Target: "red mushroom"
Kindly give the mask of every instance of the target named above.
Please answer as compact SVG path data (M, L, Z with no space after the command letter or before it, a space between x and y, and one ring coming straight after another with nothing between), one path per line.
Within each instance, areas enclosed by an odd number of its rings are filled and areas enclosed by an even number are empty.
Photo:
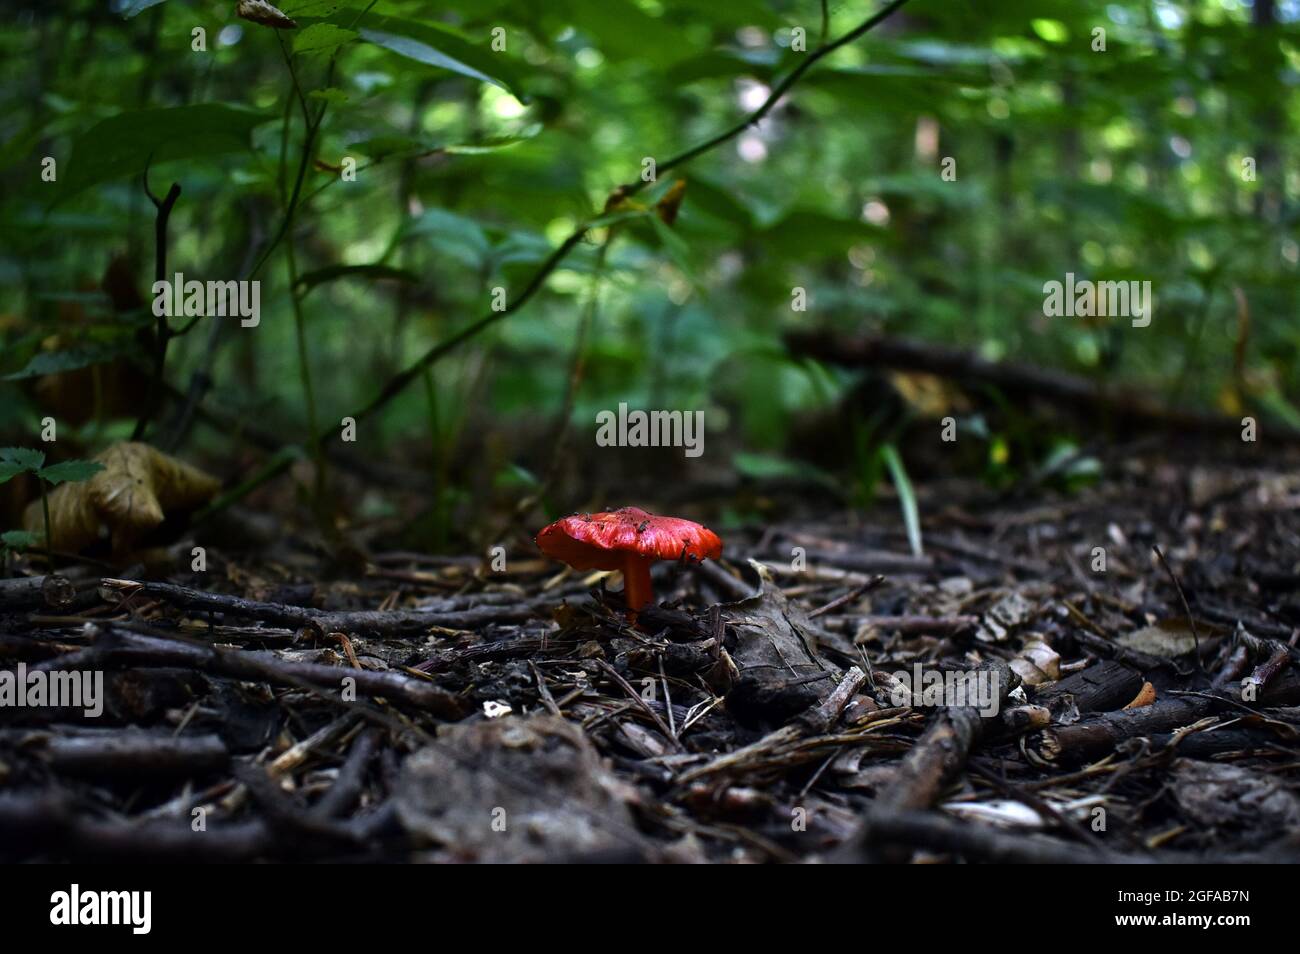
M546 555L580 570L622 570L625 580L624 599L632 616L650 601L652 594L650 567L654 561L664 559L700 562L708 558L718 559L723 544L716 534L699 524L685 519L657 516L637 508L628 507L615 511L591 514L576 514L551 523L537 534L536 543Z

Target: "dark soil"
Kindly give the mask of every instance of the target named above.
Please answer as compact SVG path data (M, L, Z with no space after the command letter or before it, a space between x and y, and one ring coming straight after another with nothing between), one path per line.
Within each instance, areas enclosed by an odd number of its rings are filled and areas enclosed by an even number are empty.
M256 553L209 546L207 572L191 573L184 539L184 573L69 565L57 571L72 585L6 583L0 593L0 656L6 669L103 671L105 702L101 717L45 707L0 707L0 857L7 861L83 859L493 861L910 861L1297 860L1300 856L1300 650L1300 470L1290 461L1232 463L1228 455L1195 453L1196 465L1167 450L1107 458L1101 483L1066 495L1034 480L1000 495L981 485L936 480L919 487L925 555L912 555L893 499L856 515L812 488L743 488L782 519L723 533L724 560L699 567L659 566L656 607L630 626L614 588L542 560L521 533L499 572L486 557L445 558L385 550L379 533L344 560L288 533ZM977 674L995 694L986 708L909 696L898 679L922 671Z

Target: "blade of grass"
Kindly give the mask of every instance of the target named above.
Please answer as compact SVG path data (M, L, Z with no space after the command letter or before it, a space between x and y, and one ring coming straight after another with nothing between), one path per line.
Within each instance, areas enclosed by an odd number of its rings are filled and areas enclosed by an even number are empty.
M901 508L909 543L914 556L924 556L923 552L919 513L913 486L895 446L891 442L881 445L880 453L889 471L900 500Z

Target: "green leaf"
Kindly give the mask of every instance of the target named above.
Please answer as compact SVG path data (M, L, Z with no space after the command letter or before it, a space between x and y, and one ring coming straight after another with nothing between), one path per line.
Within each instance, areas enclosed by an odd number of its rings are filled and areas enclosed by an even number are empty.
M484 230L474 219L444 209L428 208L408 224L403 237L419 237L453 260L470 267L479 267L487 258L491 251L491 244Z
M0 449L0 464L6 463L18 466L22 471L37 472L44 463L45 457L44 452L26 448L9 447Z
M313 90L307 94L308 98L313 100L325 102L332 106L339 106L348 102L350 98L347 93L336 87L329 87L321 89Z
M541 486L541 482L533 472L512 462L504 464L494 477L493 484L495 488L505 490L511 489L524 490L534 490Z
M750 230L754 223L753 215L747 207L728 190L698 175L688 176L686 199L692 209L701 210L715 217Z
M65 188L70 195L103 182L141 174L148 166L185 158L201 158L249 150L252 129L270 117L262 113L216 103L204 103L190 106L148 109L121 113L99 122L76 138L73 145Z
M692 46L683 42L682 32L665 18L647 13L631 0L570 0L569 8L573 26L591 38L602 54L612 59L648 58L657 63L669 63L692 51Z
M278 8L286 15L300 20L305 17L327 17L346 7L354 6L354 0L285 0L277 4Z
M362 39L415 61L500 87L518 96L519 78L515 64L505 53L493 52L486 43L476 44L457 31L443 25L369 13L359 17L353 11L333 13L325 22L359 31Z
M585 225L590 230L607 227L625 222L645 219L655 214L653 210L648 208L641 209L629 208L606 213L586 221Z
M41 468L39 472L40 478L51 484L85 481L104 469L104 465L98 462L81 460L72 460L58 463L48 467Z
M0 544L15 550L22 550L36 545L39 539L36 534L18 530L13 530L0 534Z
M375 161L396 157L404 158L425 155L438 151L438 147L426 141L402 136L381 136L349 144L348 152L356 152Z
M23 368L4 377L0 380L21 380L45 375L61 373L111 361L121 356L130 350L128 341L111 345L96 344L74 347L58 351L45 351L35 354Z
M1300 429L1300 410L1295 405L1291 404L1277 388L1273 388L1258 397L1260 405L1269 411L1281 421L1294 429Z
M924 555L923 550L918 506L913 487L907 474L900 456L892 443L881 445L880 454L885 462L899 496L902 513L910 546L914 556L920 557Z
M357 32L326 22L312 24L296 34L292 51L297 54L323 53L332 51L358 37Z
M128 19L134 17L143 11L165 2L165 0L128 0L121 12L124 18Z
M1065 24L1058 20L1043 18L1036 18L1031 21L1031 27L1038 36L1049 43L1060 44L1067 42L1069 38L1069 32Z
M13 462L0 461L0 484L5 483L14 477L27 471L27 468Z
M474 143L439 145L427 140L403 136L381 136L353 143L348 146L349 151L357 152L376 161L394 157L406 158L441 153L452 155L477 155L486 154L509 148L537 136L543 128L540 123L533 123L514 135L487 138Z
M428 65L445 69L476 80L493 84L506 88L505 84L474 68L456 59L441 52L429 44L410 36L390 33L369 29L363 29L360 34L365 40L406 57Z
M540 123L535 123L526 127L518 133L513 135L488 138L476 143L459 144L444 146L441 151L449 154L464 155L473 155L486 154L508 148L535 137L540 133L543 127Z
M418 277L409 271L381 264L360 264L356 265L332 265L300 275L298 281L304 292L318 285L345 277L365 277L373 280L384 279L391 279L409 283L418 283Z
M800 259L841 252L849 246L863 241L878 240L882 234L881 228L854 219L838 218L814 210L798 210L790 212L763 231L763 240L770 253Z
M835 480L828 474L814 465L775 454L763 454L747 452L738 452L733 455L732 462L733 469L741 476L757 480L798 480L818 483L831 487L836 486Z
M649 223L661 244L677 266L692 283L699 284L695 266L688 243L656 215L651 215L646 219Z

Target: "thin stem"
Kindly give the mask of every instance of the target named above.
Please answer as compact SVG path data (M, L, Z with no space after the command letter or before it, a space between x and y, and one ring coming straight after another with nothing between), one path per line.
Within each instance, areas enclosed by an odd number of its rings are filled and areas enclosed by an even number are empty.
M285 247L287 268L294 321L297 353L308 418L309 437L320 432L305 330L305 321L302 310L293 241L291 237ZM323 504L326 487L326 461L323 445L319 442L309 440L316 470L314 495L316 510L323 512Z
M809 55L790 73L774 87L765 101L755 110L739 122L707 140L661 163L656 163L656 173L659 174L680 166L730 140L764 118L785 94L814 65L829 54L861 37L905 4L909 0L893 0L857 27L832 42L824 43ZM642 190L649 182L638 180L623 187L624 195L631 195Z
M281 48L291 80L293 92L297 94L303 110L306 127L306 134L302 157L297 171L293 188L285 214L278 229L254 265L248 277L253 277L261 268L287 232L292 223L294 213L298 205L306 170L311 160L316 137L328 108L328 102L323 102L313 120L302 93L300 84L290 55L281 40ZM341 46L331 54L325 78L325 86L331 84ZM372 1L351 21L353 26L375 6L377 0Z
M417 378L425 369L446 354L492 325L518 310L543 286L547 277L582 239L587 231L585 224L569 236L548 258L517 297L513 298L501 312L492 312L433 346L411 365L388 382L379 394L368 404L353 415L359 421L383 407ZM321 439L328 439L329 435L323 435Z
M448 467L448 447L444 446L437 391L431 369L425 369L423 377L427 407L431 449L433 457L430 473L434 484L434 547L439 550L444 543L446 535L446 511Z
M652 600L653 588L650 570L651 561L637 554L628 554L624 569L624 597L630 616L634 618L636 613Z
M516 522L522 521L548 494L558 478L564 461L568 456L568 447L572 434L572 416L585 370L588 345L599 309L600 292L609 250L618 226L612 226L601 245L597 257L596 267L592 275L587 306L582 315L571 356L567 387L553 430L551 456L545 475L537 489L522 499L513 512L512 519Z
M172 335L167 318L165 314L156 316L153 370L146 401L133 431L131 440L142 440L151 418L161 403L168 343ZM146 167L143 183L146 194L156 209L155 224L155 282L167 281L167 239L169 218L172 210L181 193L180 183L173 183L165 197L161 200L154 195L149 186Z
M52 538L50 514L48 503L48 497L45 480L38 476L37 480L40 488L41 495L45 537L46 561L48 568L53 569L53 561L50 553L55 549Z

